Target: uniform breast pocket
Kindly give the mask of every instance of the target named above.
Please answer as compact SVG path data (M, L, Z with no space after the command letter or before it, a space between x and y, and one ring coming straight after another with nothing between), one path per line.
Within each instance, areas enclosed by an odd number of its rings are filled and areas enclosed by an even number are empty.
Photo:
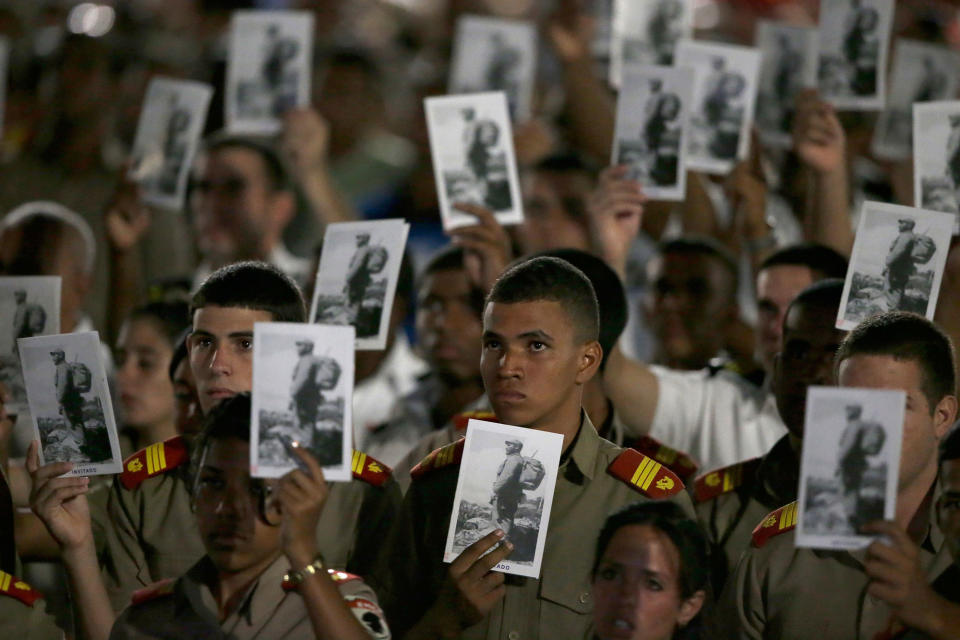
M540 638L567 638L576 639L585 637L592 621L593 602L590 584L586 580L564 579L554 575L553 579L541 580L539 593L540 605Z

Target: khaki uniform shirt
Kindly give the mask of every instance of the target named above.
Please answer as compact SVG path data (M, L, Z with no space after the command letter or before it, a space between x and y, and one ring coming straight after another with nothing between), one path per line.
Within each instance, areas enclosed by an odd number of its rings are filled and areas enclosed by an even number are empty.
M465 630L461 637L466 640L508 638L512 640L578 638L585 636L592 621L592 597L590 575L597 536L607 516L626 505L647 499L625 483L607 474L607 467L624 450L600 437L584 413L579 434L559 468L539 580L508 575L505 596L481 622ZM432 470L413 482L405 497L400 516L371 581L380 596L394 632L399 638L416 623L436 600L450 565L442 562L459 470L458 464ZM692 505L686 493L682 492L672 498L692 514Z
M882 601L867 595L868 579L862 566L867 550L847 551L794 548L795 529L769 539L762 548L751 547L743 555L734 574L728 582L717 606L717 614L713 622L714 637L729 639L824 640L873 640L876 635L892 628L893 618L889 607ZM952 562L931 508L931 524L921 549L921 563L931 581L945 571Z
M733 574L742 552L750 547L753 530L769 512L796 500L799 480L799 460L792 450L788 436L784 436L760 461L758 468L750 477L742 478L742 484L735 489L695 505L698 520L703 528L711 548L711 579L716 593L720 593L727 577Z
M46 612L45 602L42 598L34 601L31 606L12 596L0 593L0 638L23 640L63 640L65 634L55 623L54 617ZM4 572L0 572L0 591L11 589L16 578Z
M110 640L172 639L289 640L314 640L316 636L303 600L295 591L287 592L282 589L282 579L290 564L281 556L267 568L250 588L240 605L221 623L218 619L218 607L208 585L215 581L216 571L205 557L175 582L171 592L129 607L120 614L111 631ZM360 598L378 609L376 594L359 579L336 583L342 596L353 603ZM390 638L389 633L384 626L384 634L370 636L378 638Z
M186 481L181 472L186 465L146 480L133 491L124 488L115 479L107 501L106 522L99 526L103 537L101 559L104 580L114 609L118 612L128 605L132 592L162 579L180 576L206 553L197 530ZM398 485L391 479L384 487L376 487L360 480L332 483L317 529L318 548L328 566L344 567L346 571L363 576L368 574L400 507L401 495Z

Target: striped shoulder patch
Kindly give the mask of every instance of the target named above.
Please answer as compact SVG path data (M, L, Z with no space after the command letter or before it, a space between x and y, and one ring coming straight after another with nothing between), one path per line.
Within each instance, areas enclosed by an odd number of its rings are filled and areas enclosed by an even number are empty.
M607 467L607 473L620 480L636 491L652 499L663 499L674 495L684 490L685 486L682 480L667 467L653 459L633 449L628 448L622 451L612 463Z
M644 435L630 442L628 446L665 465L685 482L698 471L699 466L691 456L684 452L672 448L649 436Z
M752 546L756 548L761 548L772 538L795 528L797 521L797 500L775 510L768 514L757 526L753 531L752 536Z
M173 594L175 582L175 578L166 578L141 589L134 591L131 597L131 606L134 606Z
M473 419L496 422L496 417L494 413L490 411L470 411L457 414L451 419L456 431L461 432L466 430L469 420Z
M461 438L456 442L437 449L431 452L412 469L410 473L412 479L418 479L424 476L431 471L437 469L460 463L463 453L465 438Z
M42 594L20 579L6 572L0 571L0 595L2 595L14 598L26 605L32 607L36 600L43 598Z
M138 487L144 480L166 472L179 466L188 460L189 456L186 440L181 436L175 436L164 441L150 445L127 458L123 464L123 470L120 476L120 482L127 490L132 490Z
M351 467L353 478L364 481L376 487L382 487L387 483L391 476L392 471L390 467L370 456L357 450L353 450Z
M751 479L762 461L762 458L758 457L711 471L700 476L695 481L694 498L696 502L703 502L732 491Z

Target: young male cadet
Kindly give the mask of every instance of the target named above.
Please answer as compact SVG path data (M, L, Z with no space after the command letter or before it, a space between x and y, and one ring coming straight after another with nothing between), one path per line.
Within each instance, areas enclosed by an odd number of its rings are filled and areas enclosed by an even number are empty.
M303 466L275 480L251 479L249 469L250 399L247 393L223 401L208 414L194 453L195 476L191 480L192 517L206 553L176 581L167 579L135 594L133 601L115 620L97 568L90 519L84 494L89 490L89 478L57 477L73 468L71 463L53 463L39 468L36 443L31 446L29 465L34 482L31 505L63 549L62 553L85 637L100 640L108 636L114 640L176 638L276 638L330 640L358 640L391 637L372 590L356 576L327 568L319 552L315 531L330 492L317 461L305 450L296 452Z
M745 552L719 600L713 633L722 638L776 638L780 640L872 640L892 631L898 623L889 604L868 594L870 579L865 569L867 551L795 549L796 502L778 509L758 523L751 548ZM948 337L932 323L919 315L892 311L864 321L845 338L836 355L835 370L839 386L904 390L907 395L895 517L889 526L903 532L921 548L919 563L928 580L937 577L952 562L943 534L933 516L937 486L937 446L957 417L957 407L954 351ZM866 532L878 531L875 527L862 529Z
M127 459L108 500L107 511L112 526L107 527L104 574L115 610L124 608L132 591L163 578L181 575L203 554L203 546L190 513L188 489L182 474L189 444L180 437L150 446ZM193 330L188 339L189 359L201 408L205 414L226 398L251 390L253 330L255 322L305 322L306 312L302 297L294 282L275 267L259 262L242 262L221 268L207 279L192 299ZM364 482L333 483L316 532L321 551L327 563L364 576L369 570L399 507L400 492L388 469L363 453L353 452L354 477Z
M589 578L594 541L607 514L623 505L646 499L673 498L691 512L690 502L677 475L633 450L624 450L600 438L581 406L582 387L596 374L603 353L597 341L598 317L596 296L587 277L563 260L540 256L520 263L504 272L490 292L484 309L481 368L487 394L499 422L563 434L563 449L539 580L507 577L490 569L510 553L509 543L481 557L501 540L503 532L497 529L466 549L450 566L441 562L464 443L460 441L429 455L412 473L413 479L394 529L371 579L381 597L395 633L403 638L583 638L590 624L592 604ZM649 482L631 483L641 464L650 469Z
M720 592L726 577L732 573L742 552L749 547L753 529L767 513L796 499L799 480L799 455L802 442L807 388L812 385L833 385L833 356L846 333L834 327L844 285L842 280L831 279L818 282L800 293L789 306L783 318L783 347L774 364L772 386L779 412L789 432L784 436L763 456L705 473L696 479L694 495L696 513L711 545L711 575L716 594Z

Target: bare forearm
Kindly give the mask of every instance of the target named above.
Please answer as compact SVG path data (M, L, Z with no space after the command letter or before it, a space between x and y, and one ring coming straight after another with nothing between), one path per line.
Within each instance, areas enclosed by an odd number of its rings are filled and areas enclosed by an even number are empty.
M35 514L26 512L17 512L14 517L15 535L17 543L17 552L24 561L50 561L59 560L61 555L60 548L43 523Z
M88 640L107 640L115 620L115 616L102 581L92 538L89 543L78 549L64 551L63 558L71 591L74 601L75 610L78 614L84 637Z
M127 251L111 250L110 255L110 303L108 307L108 336L111 345L116 340L122 324L132 310L142 303L144 298L142 269L139 249L134 249Z
M850 199L849 180L845 168L827 173L810 171L810 184L807 199L807 209L804 221L804 231L807 240L823 244L832 248L846 256L850 255L853 244L853 234L850 218Z
M935 594L933 599L923 608L920 619L910 622L909 626L925 633L935 640L957 640L960 627L960 605L949 601Z
M649 433L655 415L659 394L659 382L649 367L642 363L630 359L625 356L619 346L615 346L608 359L603 376L604 389L624 423L630 435L637 436Z
M603 83L593 71L590 57L568 62L564 67L564 82L566 91L567 109L571 126L571 134L577 145L600 162L606 162L611 152L615 119L615 105L612 97Z
M324 226L331 223L346 222L359 219L359 215L353 206L334 184L326 168L317 168L301 176L301 186L317 221Z
M363 627L349 609L332 580L324 573L308 574L298 589L303 599L317 639L322 640L369 640L369 636Z

